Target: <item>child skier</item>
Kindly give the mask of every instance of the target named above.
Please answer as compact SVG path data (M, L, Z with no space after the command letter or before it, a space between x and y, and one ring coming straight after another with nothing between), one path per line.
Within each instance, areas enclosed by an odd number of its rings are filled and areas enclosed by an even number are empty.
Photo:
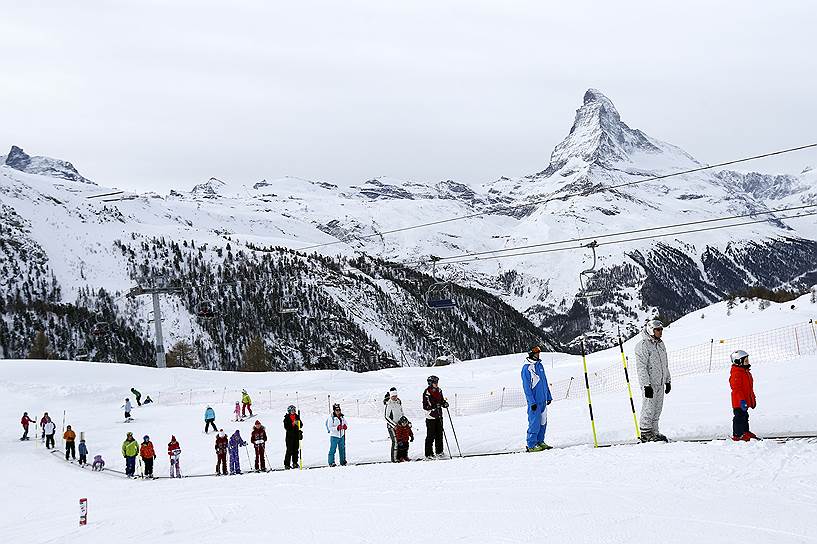
M249 412L249 416L252 417L253 413L251 408L252 402L250 397L248 393L245 389L242 389L242 409L241 414L242 418L245 417L245 410Z
M302 429L302 423L296 407L293 404L287 407L287 413L284 417L283 423L285 430L285 438L286 450L284 464L285 469L299 468L299 444L303 437Z
M73 459L76 460L76 452L75 447L76 433L72 429L71 425L68 425L63 435L64 442L65 446L65 460L68 461L69 459L69 453L72 460Z
M209 428L211 425L214 431L218 431L218 430L214 423L215 419L215 412L211 406L207 406L204 416L205 424L205 433L207 434L209 432Z
M152 479L153 477L153 465L156 458L154 447L146 434L143 438L143 442L141 445L139 453L144 465L144 477Z
M756 409L756 398L753 388L753 379L750 369L749 354L742 350L737 350L731 354L732 364L729 381L731 389L731 397L733 412L733 441L748 441L752 439L758 439L756 435L749 430L748 408Z
M105 463L101 455L95 455L92 465L92 470L97 471L101 471L104 469Z
M257 420L254 425L251 435L251 441L254 445L255 451L255 472L262 471L266 472L265 461L265 444L267 440L267 437L264 426Z
M84 439L81 439L78 447L79 459L79 465L84 467L87 463L88 450Z
M235 419L233 420L237 422L239 421L243 421L242 417L241 416L241 408L240 403L236 400L234 411Z
M229 440L228 446L230 465L230 474L232 475L241 474L240 464L239 447L245 447L247 444L240 435L240 431L237 429L231 436Z
M181 478L180 467L180 455L181 451L180 446L175 436L172 435L169 443L168 444L168 453L170 461L170 478Z
M221 428L217 434L215 442L215 450L217 454L216 475L227 475L227 464L226 460L228 445L228 437Z
M398 462L411 461L408 457L409 443L414 440L414 435L412 430L410 421L404 416L402 416L395 427L394 432L397 444L396 461Z
M125 422L128 422L132 421L131 414L132 409L132 405L129 399L130 398L126 398L123 406L124 410Z
M132 478L135 476L135 461L136 457L139 452L139 444L134 438L132 432L128 432L125 440L122 446L122 454L126 461L126 467L125 471L127 477Z
M21 419L21 424L23 428L23 434L20 440L22 441L29 440L28 436L29 428L29 424L34 422L34 420L30 419L27 412L24 413Z
M327 431L330 435L330 447L328 455L328 463L330 467L335 467L335 456L336 450L339 450L340 461L340 465L343 466L347 464L346 456L345 439L347 424L339 404L333 404L333 412L326 421L326 427Z

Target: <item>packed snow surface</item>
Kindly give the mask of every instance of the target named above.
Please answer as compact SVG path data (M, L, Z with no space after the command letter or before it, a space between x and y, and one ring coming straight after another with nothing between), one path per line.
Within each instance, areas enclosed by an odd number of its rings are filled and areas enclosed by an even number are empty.
M56 361L3 361L0 391L4 438L0 443L0 477L7 486L0 527L8 542L44 543L80 540L85 544L135 539L151 543L284 541L289 542L534 542L548 540L575 542L723 542L745 537L760 542L811 542L817 540L813 514L817 505L817 444L799 441L785 443L683 442L594 449L585 400L557 400L549 408L548 443L559 448L547 452L412 463L341 467L238 476L133 481L111 471L96 474L49 454L37 441L18 442L19 419L24 410L37 417L47 410L61 428L64 409L67 423L85 434L91 456L101 453L111 469L122 470L124 464L119 450L126 432L150 436L158 453L156 475L168 474L166 445L173 433L182 445L182 470L186 475L213 474L215 467L214 436L203 434L204 402L164 404L162 400L193 390L223 391L226 398L213 403L218 425L230 434L238 427L247 440L252 420L230 422L235 389L269 390L270 399L254 398L255 407L270 436L267 451L272 467L283 467L283 407L299 390L304 422L304 457L307 465L325 465L328 440L324 423L329 408L306 401L319 395L352 398L381 397L390 386L396 385L406 407L416 413L427 373L435 372L446 395L491 387L518 387L522 354L435 369L407 368L360 374L332 371L255 374L145 368L121 365ZM759 434L815 433L817 421L812 395L817 378L817 358L814 354L784 361L758 361L753 368L759 407L750 413L752 429ZM725 437L732 433L727 367L709 373L675 378L666 402L660 430L672 438ZM758 310L751 303L728 310L720 304L682 319L664 331L669 349L799 323L814 307L802 300ZM523 448L526 423L524 407L452 418L463 453L501 452ZM354 404L343 401L349 424L347 449L350 462L388 460L389 444L383 419L356 416ZM635 431L626 390L592 397L600 443L634 440ZM132 386L160 402L134 409L134 422L123 424L120 406ZM577 371L579 360L566 355L545 365L551 381ZM422 418L412 415L416 439L409 452L412 459L421 456L425 432ZM618 349L592 355L589 362L591 371L613 361ZM88 497L89 524L79 528L79 498ZM447 436L455 456L457 451L450 429ZM641 401L636 381L636 410ZM242 469L249 468L242 451Z

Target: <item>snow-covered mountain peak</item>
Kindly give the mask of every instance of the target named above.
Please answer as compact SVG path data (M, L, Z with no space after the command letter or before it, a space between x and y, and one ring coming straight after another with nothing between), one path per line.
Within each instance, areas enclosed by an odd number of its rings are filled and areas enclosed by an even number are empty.
M190 193L193 197L210 199L219 198L223 190L228 185L224 182L212 176L208 181L194 186Z
M16 170L31 174L45 175L46 176L84 183L95 184L78 173L76 168L69 162L63 160L42 156L30 156L20 147L13 145L10 150L9 154L5 156L0 156L0 163Z
M631 128L621 120L621 116L610 99L597 89L588 89L584 95L582 105L576 112L575 120L568 136L553 149L550 164L543 174L547 176L568 167L562 175L569 175L590 165L611 166L621 163L643 163L645 156L662 156L661 163L665 163L669 166L687 166L700 164L679 148L649 137L640 130Z

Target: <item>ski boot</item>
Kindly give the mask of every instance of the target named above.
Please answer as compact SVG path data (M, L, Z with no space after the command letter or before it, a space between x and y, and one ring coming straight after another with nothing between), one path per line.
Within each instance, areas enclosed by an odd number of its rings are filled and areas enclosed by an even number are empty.
M652 442L656 440L655 434L650 431L642 431L641 434L640 439L641 443L643 443Z
M660 433L656 433L654 436L654 441L659 442L663 442L667 443L668 442L668 438L664 435Z

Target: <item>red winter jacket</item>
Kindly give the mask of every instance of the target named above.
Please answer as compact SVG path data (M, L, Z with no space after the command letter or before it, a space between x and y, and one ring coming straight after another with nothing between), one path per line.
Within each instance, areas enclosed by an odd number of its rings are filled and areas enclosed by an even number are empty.
M414 437L412 429L409 425L398 425L394 427L394 432L397 442L408 442L410 438Z
M21 418L21 423L23 427L28 428L29 424L35 422L26 415Z
M169 456L173 456L176 449L180 450L180 448L179 443L175 440L174 440L168 443L168 454Z
M265 427L262 426L258 428L254 427L251 434L251 442L257 445L260 443L265 443L267 440L267 435L265 431Z
M746 401L748 407L756 408L756 399L753 387L753 378L749 369L738 365L732 365L730 375L729 381L731 388L731 392L732 408L741 408L741 400Z

